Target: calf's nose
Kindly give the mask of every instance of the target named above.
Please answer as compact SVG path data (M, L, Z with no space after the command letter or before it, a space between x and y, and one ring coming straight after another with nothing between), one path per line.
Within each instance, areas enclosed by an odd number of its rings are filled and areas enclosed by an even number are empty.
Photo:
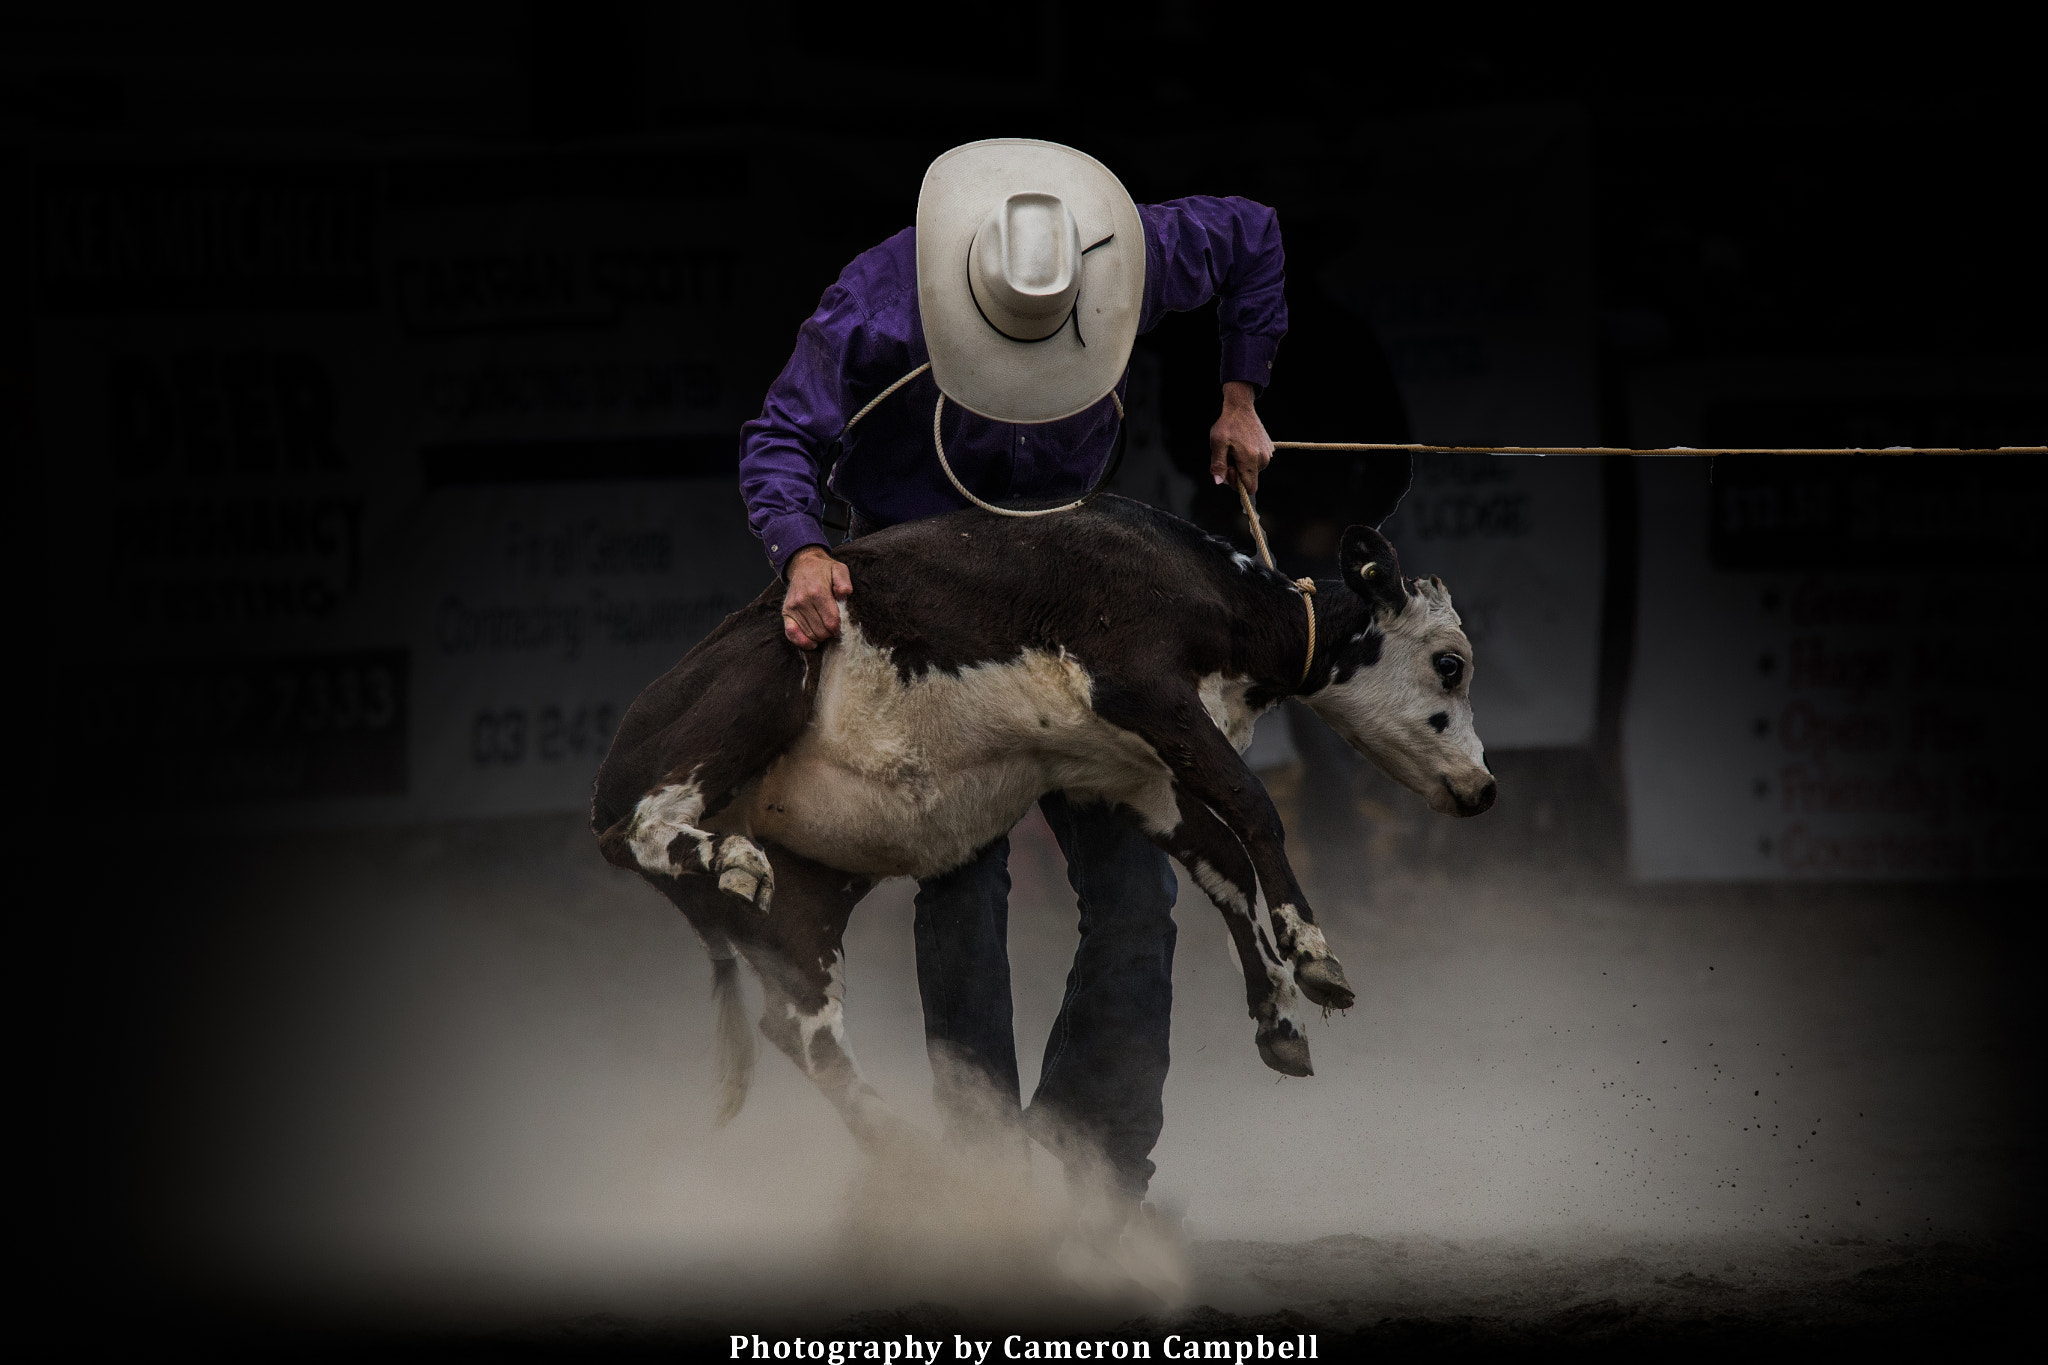
M1462 817L1476 816L1490 809L1495 802L1497 794L1497 782L1490 778L1469 797L1461 793L1446 779L1444 784L1451 794L1457 814Z

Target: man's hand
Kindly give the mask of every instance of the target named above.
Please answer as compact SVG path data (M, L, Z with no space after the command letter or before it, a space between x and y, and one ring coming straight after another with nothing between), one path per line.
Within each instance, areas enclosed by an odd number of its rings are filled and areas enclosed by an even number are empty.
M839 634L840 616L837 603L850 597L852 589L848 566L830 557L823 546L811 545L799 550L785 565L785 576L788 586L783 607L783 624L786 637L800 648L813 650Z
M1256 389L1242 380L1224 383L1222 411L1210 432L1211 472L1215 483L1220 485L1230 483L1232 467L1241 475L1248 490L1256 495L1260 473L1274 456L1274 445L1255 409Z

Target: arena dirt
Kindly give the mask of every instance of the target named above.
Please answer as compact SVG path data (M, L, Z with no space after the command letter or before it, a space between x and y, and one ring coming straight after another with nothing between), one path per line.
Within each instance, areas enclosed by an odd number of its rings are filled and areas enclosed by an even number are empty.
M2017 1227L2033 1205L2013 942L1964 892L1656 890L1534 866L1485 874L1411 868L1324 896L1324 918L1362 1003L1312 1028L1316 1077L1284 1082L1258 1064L1220 923L1192 886L1181 895L1172 1074L1153 1197L1159 1226L1136 1246L1074 1246L1065 1183L1045 1153L965 1167L931 1151L864 1163L823 1099L781 1057L765 1052L745 1112L714 1128L709 969L688 927L647 887L602 865L577 820L542 818L420 831L299 835L190 853L182 875L205 882L214 918L166 1035L154 1127L152 1243L207 1302L290 1304L319 1318L528 1342L653 1343L761 1323L996 1322L1286 1324L1396 1346L1661 1339L1657 1333L1887 1331L1993 1320L2012 1294ZM868 1075L911 1121L935 1132L911 961L909 886L890 884L861 907L848 940L848 1035ZM1073 945L1073 902L1051 837L1033 817L1015 838L1012 932L1020 1058L1028 1095Z

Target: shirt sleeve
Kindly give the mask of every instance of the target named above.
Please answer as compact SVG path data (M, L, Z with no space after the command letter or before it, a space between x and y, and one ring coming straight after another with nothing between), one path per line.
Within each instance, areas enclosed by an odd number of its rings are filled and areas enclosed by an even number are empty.
M738 477L749 520L778 575L790 557L807 545L827 545L822 523L824 463L851 413L849 375L860 347L862 310L842 280L826 291L816 312L801 326L793 355L766 395L761 415L743 425Z
M1141 331L1148 330L1167 312L1191 311L1217 298L1221 348L1220 382L1245 381L1263 387L1269 384L1280 341L1286 333L1285 259L1277 213L1271 208L1240 197L1195 196L1138 209L1147 229L1147 283Z

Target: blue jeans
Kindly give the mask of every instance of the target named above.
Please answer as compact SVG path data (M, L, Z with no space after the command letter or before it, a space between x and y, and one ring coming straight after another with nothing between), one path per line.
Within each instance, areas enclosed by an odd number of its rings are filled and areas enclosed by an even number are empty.
M1077 804L1056 792L1041 799L1041 808L1067 860L1069 880L1078 898L1080 940L1029 1111L1021 1111L1007 950L1008 837L999 838L963 867L919 884L914 925L918 977L936 1101L951 1135L966 1136L990 1121L1022 1124L1065 1156L1063 1141L1079 1141L1105 1162L1119 1190L1141 1198L1156 1167L1148 1158L1163 1126L1162 1092L1168 1066L1177 883L1166 856L1123 816L1105 804Z

